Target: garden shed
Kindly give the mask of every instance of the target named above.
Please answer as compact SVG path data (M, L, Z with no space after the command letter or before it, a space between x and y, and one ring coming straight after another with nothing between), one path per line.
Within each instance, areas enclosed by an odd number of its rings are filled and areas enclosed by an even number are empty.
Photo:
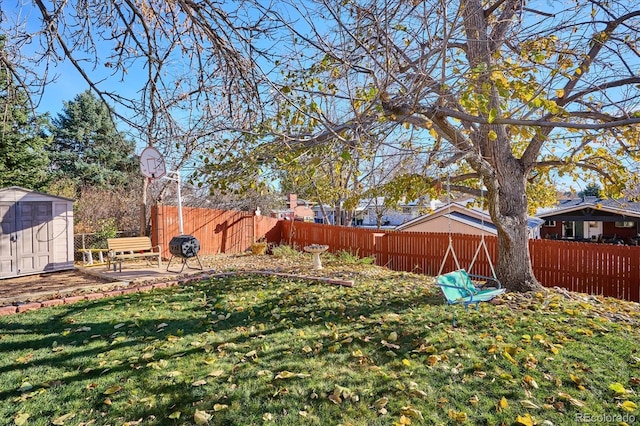
M0 188L0 279L39 273L73 269L74 265L73 216L73 200L17 187Z

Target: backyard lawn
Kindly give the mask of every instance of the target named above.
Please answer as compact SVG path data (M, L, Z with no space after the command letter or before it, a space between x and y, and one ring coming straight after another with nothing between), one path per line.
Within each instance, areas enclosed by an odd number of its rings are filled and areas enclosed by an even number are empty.
M452 307L447 308L432 278L358 264L348 266L356 283L352 288L298 279L246 274L190 282L176 287L0 317L0 423L20 425L308 425L479 424L563 425L590 419L632 424L640 420L640 305L552 291L535 294L502 296L496 303L484 303L479 311L458 309L458 327L452 327Z

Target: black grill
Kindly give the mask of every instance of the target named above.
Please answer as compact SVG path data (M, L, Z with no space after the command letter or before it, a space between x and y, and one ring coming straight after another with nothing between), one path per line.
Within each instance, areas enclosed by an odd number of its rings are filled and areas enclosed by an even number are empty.
M189 258L196 257L200 249L200 244L197 238L191 235L180 235L172 238L169 243L169 250L172 255L178 257L186 259Z

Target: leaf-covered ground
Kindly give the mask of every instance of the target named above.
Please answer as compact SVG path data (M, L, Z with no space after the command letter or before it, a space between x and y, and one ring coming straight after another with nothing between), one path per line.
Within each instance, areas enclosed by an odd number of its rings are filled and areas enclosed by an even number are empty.
M585 419L638 422L640 379L640 308L635 304L552 290L535 294L507 295L476 310L446 307L431 278L359 264L340 265L330 260L324 273L356 280L353 288L295 279L244 274L191 282L178 287L34 311L0 318L0 423L23 425L202 425L276 425L508 424L576 424ZM452 327L452 310L457 309L458 327Z

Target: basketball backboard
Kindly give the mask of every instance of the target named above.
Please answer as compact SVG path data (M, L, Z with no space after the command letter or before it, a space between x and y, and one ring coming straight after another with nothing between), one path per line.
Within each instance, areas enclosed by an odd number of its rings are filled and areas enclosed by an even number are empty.
M162 178L166 173L166 168L164 160L162 156L158 150L151 146L147 146L140 155L140 165L141 173L146 177L154 179Z

